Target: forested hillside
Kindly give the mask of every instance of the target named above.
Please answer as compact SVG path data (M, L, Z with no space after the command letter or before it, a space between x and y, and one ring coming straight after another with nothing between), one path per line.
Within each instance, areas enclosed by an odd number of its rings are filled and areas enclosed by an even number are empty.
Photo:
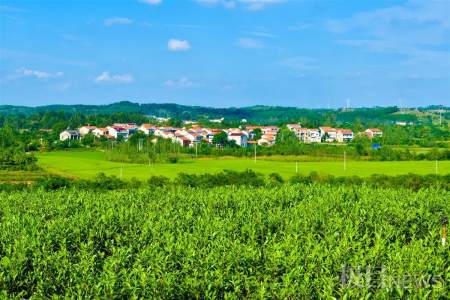
M413 122L422 121L430 121L433 115L425 113L434 107L424 108L420 108L416 111L411 111L407 113L399 113L398 107L387 107L357 108L348 110L338 109L311 109L291 107L271 106L262 106L219 108L180 105L178 104L158 104L154 103L142 104L123 101L106 105L54 105L34 107L15 106L7 105L0 106L0 114L29 115L48 112L62 112L71 114L92 115L119 113L134 113L144 115L151 115L161 117L167 117L179 119L193 119L198 120L212 118L224 118L229 121L234 121L244 119L250 122L265 124L273 124L277 123L305 121L313 126L317 126L324 123L333 123L338 122L343 123L358 120L364 123L370 122L377 123L390 123L396 121L409 121ZM444 111L450 110L450 108L444 108ZM447 118L445 112L442 117Z

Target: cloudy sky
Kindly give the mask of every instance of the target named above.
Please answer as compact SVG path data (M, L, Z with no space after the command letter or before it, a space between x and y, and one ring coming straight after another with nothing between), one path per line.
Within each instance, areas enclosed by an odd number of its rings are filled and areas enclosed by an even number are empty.
M349 98L350 106L398 105L413 106L435 104L450 105L450 0L375 1L345 0L140 0L107 1L2 0L0 4L0 104L39 105L62 103L102 104L125 100L136 102L173 102L182 104L224 107L262 104L307 107L342 107Z

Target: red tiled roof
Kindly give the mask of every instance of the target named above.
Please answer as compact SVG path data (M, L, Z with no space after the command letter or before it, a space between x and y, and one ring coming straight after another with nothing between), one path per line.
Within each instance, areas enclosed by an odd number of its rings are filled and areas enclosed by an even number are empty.
M378 128L369 128L370 131L375 132L380 132L382 131Z
M335 128L327 127L321 127L318 129L320 129L326 132L335 132L336 130Z
M140 126L146 129L149 129L154 127L154 125L150 124L143 124Z
M344 129L341 128L337 130L341 132L344 134L351 134L354 132L350 129Z

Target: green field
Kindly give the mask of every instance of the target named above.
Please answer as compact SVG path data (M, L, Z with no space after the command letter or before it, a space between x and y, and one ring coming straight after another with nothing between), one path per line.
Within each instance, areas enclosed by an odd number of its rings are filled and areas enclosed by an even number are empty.
M272 160L259 160L255 163L253 159L229 158L183 160L175 164L160 164L148 165L124 163L107 161L103 152L93 151L61 151L59 152L47 152L38 155L39 165L49 172L65 176L80 178L91 178L100 172L110 175L122 176L128 178L148 179L151 175L161 175L173 178L180 172L191 173L215 173L227 169L241 171L249 169L265 174L276 172L287 178L296 174L296 163L292 161ZM345 170L343 161L325 161L323 162L298 162L298 171L302 174L308 174L312 171L340 176L348 176L355 175L364 177L373 174L395 175L411 173L422 174L435 174L435 161L406 161L384 162L356 161L347 161ZM439 161L438 166L438 174L447 174L450 170L450 161Z
M426 189L416 192L402 188L380 189L365 186L330 186L313 184L264 187L229 187L198 189L182 187L96 192L72 189L49 192L43 191L0 193L0 299L307 299L447 299L450 291L449 247L441 245L441 217L450 215L449 192L438 188Z

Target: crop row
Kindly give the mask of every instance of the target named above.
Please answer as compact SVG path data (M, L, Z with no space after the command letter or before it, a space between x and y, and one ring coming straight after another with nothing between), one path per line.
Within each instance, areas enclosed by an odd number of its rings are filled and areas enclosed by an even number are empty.
M450 277L449 248L441 244L441 218L450 213L449 192L442 189L423 189L417 192L405 189L380 189L368 187L313 185L282 185L270 188L228 186L205 189L183 187L172 189L138 189L98 193L91 191L71 189L48 192L43 191L0 193L0 296L21 298L62 296L86 298L131 298L136 297L151 298L310 298L378 296L386 298L412 296L444 297L450 293Z

